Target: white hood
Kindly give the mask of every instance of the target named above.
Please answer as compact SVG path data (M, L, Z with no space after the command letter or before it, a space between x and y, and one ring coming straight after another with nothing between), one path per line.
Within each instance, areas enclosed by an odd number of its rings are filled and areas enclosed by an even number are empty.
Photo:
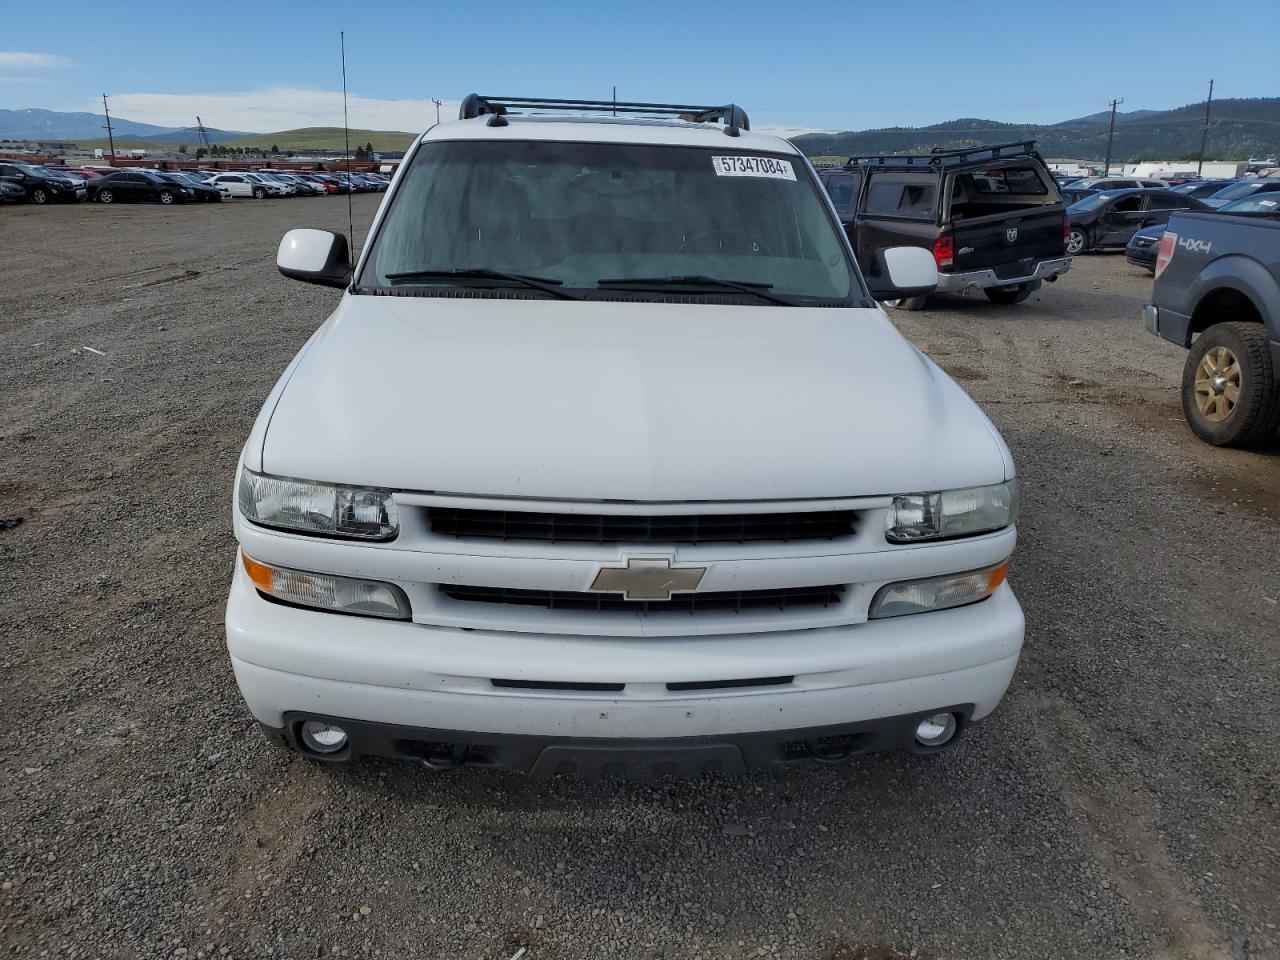
M581 500L665 501L835 498L1001 483L1012 472L1006 448L984 415L957 385L903 339L880 310L719 305L347 295L299 360L273 411L264 411L263 470L276 475L433 492Z

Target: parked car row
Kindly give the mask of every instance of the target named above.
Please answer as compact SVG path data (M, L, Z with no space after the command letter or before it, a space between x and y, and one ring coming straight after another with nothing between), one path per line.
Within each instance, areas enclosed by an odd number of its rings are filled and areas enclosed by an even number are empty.
M1273 220L1280 220L1280 193L1269 191L1238 199L1214 210L1206 206L1197 209L1212 210L1217 214ZM1167 230L1167 223L1144 227L1133 235L1125 248L1126 258L1129 262L1155 273L1156 269L1160 242Z
M273 197L318 196L341 193L386 191L390 177L376 173L310 172L272 170L246 171L193 170L180 171L92 166L80 168L59 168L16 162L0 162L0 201L44 203L89 200L106 204L121 202L157 202L165 205L184 202L214 202L237 197L264 199Z
M39 204L55 202L74 202L85 199L86 191L84 183L43 166L16 162L0 162L0 181L17 188L16 194L11 188L0 192L0 200L24 200Z
M1090 192L1075 199L1067 209L1068 219L1067 252L1072 255L1107 249L1125 249L1130 260L1144 267L1153 268L1153 260L1148 264L1147 239L1152 235L1146 231L1158 230L1154 237L1158 240L1163 227L1176 211L1217 211L1249 215L1271 215L1271 205L1246 203L1250 199L1280 199L1280 178L1249 178L1231 181L1204 196L1199 196L1199 182L1161 189L1146 187Z

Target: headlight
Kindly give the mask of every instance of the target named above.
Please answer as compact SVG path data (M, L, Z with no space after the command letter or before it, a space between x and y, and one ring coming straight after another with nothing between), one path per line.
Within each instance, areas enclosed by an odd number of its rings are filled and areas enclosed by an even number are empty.
M335 612L404 620L411 618L410 605L404 592L394 584L330 575L310 573L264 564L242 553L243 563L246 573L259 591L283 602Z
M1003 484L938 492L895 496L886 518L886 537L889 541L901 543L966 536L1000 529L1015 523L1017 516L1017 482L1015 478Z
M996 566L962 574L893 583L880 589L873 600L868 613L870 619L893 617L940 610L967 605L984 599L992 594L1005 580L1008 570L1008 561Z
M262 526L302 533L345 538L381 541L393 539L398 534L398 513L390 491L275 477L242 469L237 496L240 511L247 520Z

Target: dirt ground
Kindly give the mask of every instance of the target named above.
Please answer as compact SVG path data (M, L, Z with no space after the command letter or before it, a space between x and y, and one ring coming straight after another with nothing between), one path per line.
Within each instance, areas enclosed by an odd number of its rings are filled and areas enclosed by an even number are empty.
M1025 655L1004 706L954 750L933 760L873 756L842 766L805 766L743 780L641 784L546 782L475 772L436 775L402 763L321 767L269 747L238 697L223 645L222 610L232 563L231 480L237 454L263 398L288 360L336 301L339 293L282 279L272 257L287 226L346 227L342 197L175 207L0 208L0 786L0 957L473 958L477 960L601 958L1179 958L1280 958L1280 525L1280 455L1216 450L1195 441L1180 417L1177 387L1184 353L1142 331L1137 317L1151 280L1115 255L1080 257L1070 275L1014 308L954 297L922 313L894 315L905 333L971 391L1003 431L1019 464L1024 501L1013 579L1029 620ZM369 224L378 198L355 197L357 234Z

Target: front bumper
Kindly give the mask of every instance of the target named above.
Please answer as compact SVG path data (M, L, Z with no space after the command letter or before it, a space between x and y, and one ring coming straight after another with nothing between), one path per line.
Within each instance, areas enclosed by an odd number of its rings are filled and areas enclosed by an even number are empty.
M1125 252L1126 260L1130 263L1148 270L1155 271L1157 247L1141 247L1127 246Z
M592 637L455 629L302 610L262 599L238 564L226 611L227 642L239 688L256 720L288 740L302 718L333 718L370 724L341 759L366 753L413 757L424 742L479 746L490 764L538 773L560 753L601 758L614 747L624 753L693 750L695 763L711 758L734 770L795 758L785 744L834 736L856 737L857 751L910 747L915 723L921 716L952 709L967 722L989 715L1004 694L1016 666L1025 629L1022 612L1007 583L986 601L958 609L839 627L753 634L646 638Z
M937 292L960 292L965 290L1015 286L1028 283L1045 281L1065 273L1070 269L1071 257L1040 261L1031 272L1023 276L1004 278L999 277L994 269L987 269L962 273L940 273L937 288Z
M498 734L424 728L343 718L304 712L288 712L281 728L263 727L268 738L291 750L330 762L345 762L359 756L373 755L418 762L435 771L468 766L510 770L541 779L563 774L588 779L616 777L645 780L669 775L689 779L708 774L735 776L754 770L804 761L837 762L868 753L900 750L926 755L946 748L922 746L914 737L919 721L938 712L951 712L957 719L956 735L945 745L950 747L970 724L973 704L954 704L935 710L833 726L704 737L687 737L658 740L553 737L521 734ZM349 738L337 753L318 754L306 747L299 730L308 719L339 725Z

